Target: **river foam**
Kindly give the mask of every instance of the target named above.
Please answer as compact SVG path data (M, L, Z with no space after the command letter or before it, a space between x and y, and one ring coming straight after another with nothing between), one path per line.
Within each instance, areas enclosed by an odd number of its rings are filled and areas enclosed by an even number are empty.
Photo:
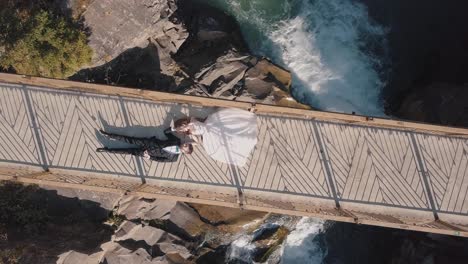
M325 247L321 245L320 239L318 236L323 229L324 225L323 221L311 218L303 217L296 225L295 229L290 233L282 246L281 250L282 252L281 263L286 264L307 263L314 264L322 263L327 251Z

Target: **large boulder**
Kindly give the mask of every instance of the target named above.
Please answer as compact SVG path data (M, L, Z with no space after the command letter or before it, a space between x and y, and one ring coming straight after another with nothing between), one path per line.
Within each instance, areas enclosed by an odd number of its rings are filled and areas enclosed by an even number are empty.
M167 225L168 229L172 231L176 234L180 234L183 236L193 239L200 237L204 233L211 227L204 223L200 218L196 211L190 207L186 203L177 202L176 206L173 207L170 214L161 219L167 220Z

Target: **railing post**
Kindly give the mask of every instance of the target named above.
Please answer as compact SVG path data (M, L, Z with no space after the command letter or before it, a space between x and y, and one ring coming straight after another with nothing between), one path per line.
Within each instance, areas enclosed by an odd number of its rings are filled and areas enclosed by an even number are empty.
M410 139L412 143L416 158L417 163L419 167L419 171L422 178L423 183L425 187L426 191L427 198L430 206L433 213L434 218L436 221L440 219L439 218L435 201L434 197L432 193L431 186L429 183L427 170L426 170L424 162L419 149L418 143L415 137L413 132L409 132L410 138Z

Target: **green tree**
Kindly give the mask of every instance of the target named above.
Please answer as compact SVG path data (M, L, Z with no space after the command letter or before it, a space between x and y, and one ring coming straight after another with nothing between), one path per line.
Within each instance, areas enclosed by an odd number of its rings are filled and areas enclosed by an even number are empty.
M0 14L0 46L3 48L0 51L0 67L7 69L11 69L20 74L58 78L65 78L73 74L84 65L90 63L92 56L92 50L87 44L87 39L86 34L73 23L50 12L42 10L23 16L18 12L4 9Z

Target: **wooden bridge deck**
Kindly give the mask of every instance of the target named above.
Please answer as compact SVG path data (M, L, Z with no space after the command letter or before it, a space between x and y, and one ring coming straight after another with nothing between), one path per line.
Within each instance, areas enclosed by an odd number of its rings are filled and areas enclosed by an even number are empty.
M159 135L174 120L185 115L204 117L214 110L213 106L230 106L249 108L250 104L120 88L37 78L24 78L16 75L0 74L0 178L47 185L77 188L96 188L109 191L132 191L141 195L229 206L291 214L312 216L335 220L458 235L468 236L468 130L361 117L267 106L257 106L259 134L258 143L247 165L240 168L212 161L198 146L192 155L183 156L173 164L153 162L130 156L94 152L97 147L117 143L108 141L97 133L99 128L139 136Z

